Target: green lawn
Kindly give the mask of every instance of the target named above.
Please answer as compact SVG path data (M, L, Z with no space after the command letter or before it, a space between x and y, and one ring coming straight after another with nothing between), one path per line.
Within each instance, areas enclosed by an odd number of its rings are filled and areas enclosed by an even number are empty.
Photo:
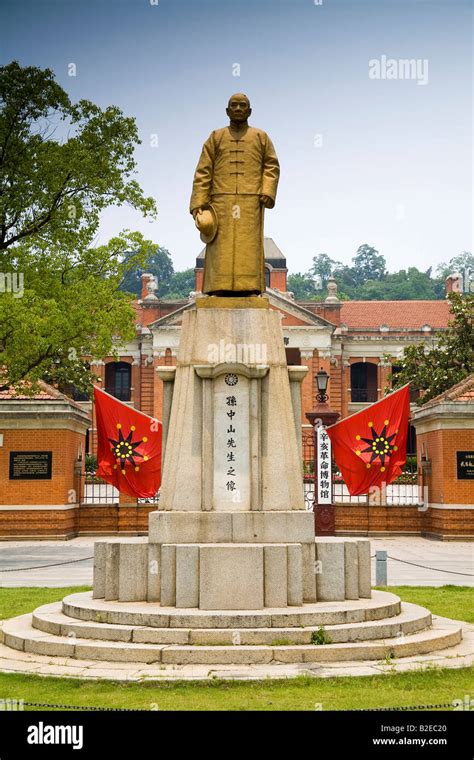
M26 675L0 674L0 697L42 703L81 706L109 707L134 709L183 710L345 710L358 708L439 704L451 704L454 699L463 699L465 694L474 694L474 667L457 670L443 670L353 678L347 677L324 679L305 677L274 681L242 682L219 681L199 682L128 683L108 681L97 682Z
M77 587L64 587L60 588L32 587L0 588L0 620L6 619L31 612L39 606L61 600L64 596L75 593L91 590L90 586L81 586Z
M446 585L441 587L403 586L377 587L396 594L404 601L414 603L427 608L434 614L458 620L474 623L474 587Z
M453 670L432 668L423 672L395 673L371 677L326 679L303 677L288 680L248 682L222 681L199 682L127 683L108 681L99 682L18 674L0 673L0 699L12 699L44 703L77 706L139 708L150 710L340 710L363 708L447 704L474 692L474 667ZM414 587L389 587L389 590L400 595L402 599L427 606L435 613L457 619L473 621L474 590L466 587L445 586L440 588ZM53 589L37 588L0 589L0 618L6 618L32 610L38 605L60 599L66 594L86 590L86 587Z

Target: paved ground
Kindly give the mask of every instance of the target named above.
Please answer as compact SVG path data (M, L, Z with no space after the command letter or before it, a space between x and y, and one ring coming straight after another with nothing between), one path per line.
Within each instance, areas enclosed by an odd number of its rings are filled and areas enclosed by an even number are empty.
M406 585L439 586L447 584L470 586L474 586L474 542L440 541L430 540L418 537L395 537L387 538L371 539L372 555L378 550L386 550L388 554L388 585ZM375 560L373 560L373 583L375 583Z
M66 541L14 541L0 542L0 586L8 587L29 586L45 586L54 587L92 584L92 565L93 545L97 538L81 537ZM386 550L390 558L388 562L388 585L415 585L438 586L449 584L474 586L474 542L447 542L433 541L417 537L371 539L372 555L378 550ZM72 559L81 561L54 567L26 570L22 569L58 563L70 562ZM375 584L375 560L373 560L373 581ZM419 568L406 562L425 566ZM12 567L15 572L4 572Z

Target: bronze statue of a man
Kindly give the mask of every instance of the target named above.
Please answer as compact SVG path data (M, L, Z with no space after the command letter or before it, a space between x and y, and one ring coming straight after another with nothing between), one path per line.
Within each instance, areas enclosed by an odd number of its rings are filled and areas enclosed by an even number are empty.
M280 171L276 152L270 139L264 131L248 126L248 119L252 111L248 97L240 92L230 97L226 112L230 119L229 126L213 131L204 145L194 178L190 209L206 245L203 287L203 293L216 295L243 296L262 293L265 289L265 277L263 235L264 209L274 207Z

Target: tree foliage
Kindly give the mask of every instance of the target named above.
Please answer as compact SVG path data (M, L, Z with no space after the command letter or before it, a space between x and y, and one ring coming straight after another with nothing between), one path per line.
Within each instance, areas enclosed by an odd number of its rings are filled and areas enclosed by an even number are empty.
M421 405L450 388L474 372L474 333L473 328L474 306L474 296L469 294L463 295L452 293L448 295L452 317L446 331L432 348L427 348L423 343L405 347L402 360L396 362L400 370L392 377L394 389L410 382L413 390L419 390L421 393L417 403Z
M145 214L153 213L155 206L153 199L145 197L133 176L135 168L134 149L139 141L135 119L124 116L118 107L110 106L103 110L86 99L72 105L66 92L55 82L53 72L33 67L22 68L16 61L0 68L0 251L40 235L43 242L62 244L68 246L90 244L97 231L100 212L108 206L127 203ZM56 131L59 139L54 139Z
M296 300L299 301L304 301L321 299L323 297L323 293L321 289L317 289L315 284L314 275L311 273L304 274L300 273L296 273L287 276L287 290L293 293Z
M444 262L438 265L437 270L437 275L444 280L449 274L458 273L463 273L467 270L473 274L474 274L474 255L467 251L463 251L462 253L451 258L448 262Z
M427 272L422 272L413 266L408 269L386 274L382 280L369 280L363 283L359 289L357 297L361 300L427 300L440 299L444 297L444 282L438 279L431 278Z
M130 297L118 288L129 269L141 265L150 251L151 242L138 233L124 231L105 245L93 247L102 210L112 205L128 204L146 216L153 216L156 212L154 199L145 196L133 176L135 171L134 148L139 142L135 119L124 116L115 105L103 109L84 99L73 105L66 92L55 82L53 71L11 63L0 68L0 272L3 287L0 291L0 365L4 370L3 386L41 378L68 378L71 383L83 384L87 375L81 356L100 358L114 351L114 338L120 342L133 336L134 316ZM13 276L23 284L15 292L7 285ZM136 252L124 262L125 253L131 249Z
M131 305L131 297L118 289L128 266L146 257L151 243L143 239L140 233L124 232L104 245L74 255L60 246L46 245L15 250L24 280L24 289L20 298L13 292L6 292L0 295L0 363L7 371L3 386L16 385L23 380L35 381L42 378L54 383L74 385L80 390L90 389L92 377L82 357L101 358L115 352L115 346L135 337L135 313ZM136 253L132 262L123 263L123 255L133 245Z
M434 300L443 298L445 290L445 277L451 272L469 269L474 274L474 258L468 251L452 258L449 263L440 265L437 270L437 276L432 277L432 266L425 273L414 267L394 272L387 272L385 258L373 247L365 243L358 248L350 266L333 259L326 253L317 254L313 259L313 264L308 272L288 275L288 289L293 291L297 300L318 300L323 298L329 278L334 278L338 286L338 297L342 300L350 299L357 300ZM316 290L313 279L318 276L322 279L322 289Z
M126 273L120 285L121 290L131 293L136 297L140 297L141 291L141 275L146 272L156 276L158 284L157 296L167 301L186 299L195 288L195 271L193 267L179 272L175 272L170 254L165 248L156 247L140 266L135 266ZM135 253L127 252L124 262L128 262Z
M195 272L194 268L189 268L180 272L175 272L169 280L164 289L163 298L170 301L173 300L187 299L190 293L195 290Z
M332 275L335 268L342 265L338 262L330 258L328 254L324 253L321 253L314 257L313 258L313 264L307 276L319 277L321 279L322 289L326 289L327 282Z
M140 297L141 291L141 277L143 273L149 273L156 276L158 284L157 296L163 297L169 288L169 285L174 275L174 268L170 253L167 249L157 246L144 262L142 266L135 266L128 270L120 285L120 289L133 294L137 297ZM127 252L124 258L124 263L129 261L135 254L132 252Z
M353 276L356 285L360 285L370 280L379 281L383 279L386 273L386 262L384 257L374 248L366 244L362 244L358 249L353 259Z

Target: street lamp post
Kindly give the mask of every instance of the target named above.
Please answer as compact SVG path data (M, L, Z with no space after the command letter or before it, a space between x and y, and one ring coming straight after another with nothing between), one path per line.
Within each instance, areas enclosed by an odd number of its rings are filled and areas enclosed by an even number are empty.
M317 403L313 411L306 413L306 417L313 427L314 435L314 483L315 495L314 499L315 535L335 535L335 514L333 494L331 444L325 429L337 421L340 415L328 405L327 389L329 381L329 375L321 368L315 376L317 391Z

